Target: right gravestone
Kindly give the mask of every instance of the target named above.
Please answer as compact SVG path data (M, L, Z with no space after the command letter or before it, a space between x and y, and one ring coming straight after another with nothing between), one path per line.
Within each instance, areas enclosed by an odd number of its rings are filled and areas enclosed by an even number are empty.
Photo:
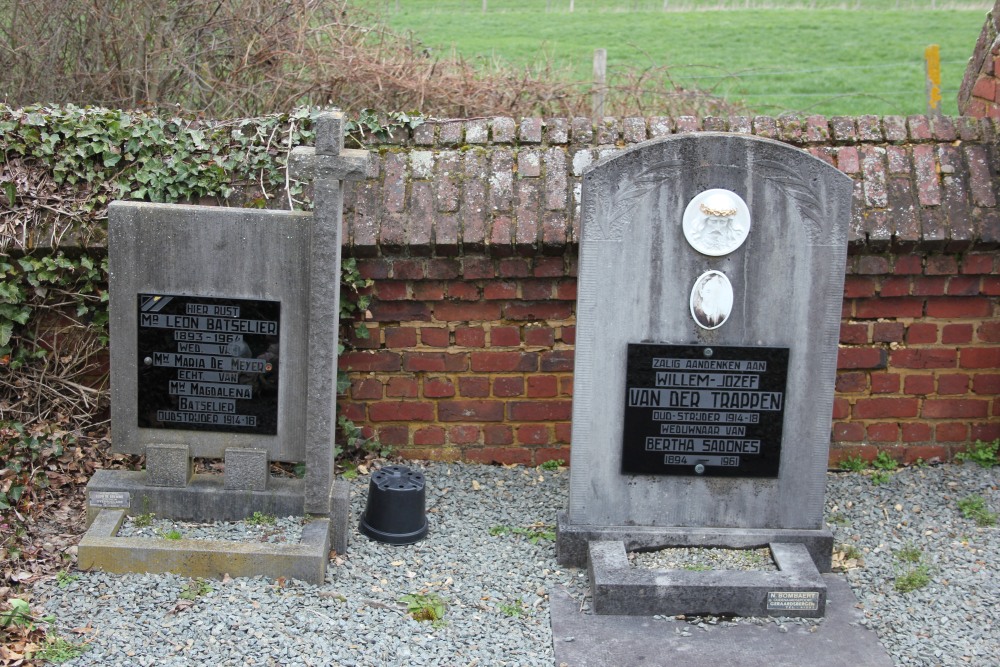
M822 615L825 597L820 578L809 573L829 571L833 537L822 521L852 186L852 180L827 163L790 146L762 138L703 132L647 142L601 161L585 174L583 185L569 507L559 520L558 550L560 563L590 567L597 613L709 613ZM771 545L780 573L745 574L690 573L688 578L635 578L632 570L617 571L626 551L673 546L756 547Z

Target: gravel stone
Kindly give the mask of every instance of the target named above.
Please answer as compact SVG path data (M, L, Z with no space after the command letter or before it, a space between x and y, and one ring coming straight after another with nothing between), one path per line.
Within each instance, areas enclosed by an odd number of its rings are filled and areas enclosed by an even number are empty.
M547 537L568 497L568 472L458 464L408 462L423 469L430 529L427 538L413 545L395 546L374 542L357 532L356 525L364 509L369 479L366 475L351 481L353 525L349 550L331 563L323 586L252 578L199 582L174 575L83 573L60 586L54 578L35 584L32 601L42 614L54 614L56 630L69 640L89 642L89 651L66 665L339 665L365 667L396 665L553 665L547 591L562 585L589 611L586 571L558 566L553 541ZM981 527L960 513L957 501L974 493L983 496L990 511L1000 511L999 471L968 464L909 468L892 473L884 485L858 473L828 474L827 515L838 547L853 546L862 557L845 573L865 614L865 624L875 631L897 666L1000 665L1000 540L997 527ZM817 627L823 619L688 617L681 638L740 624ZM436 595L447 603L442 623L413 621L400 599L407 594ZM896 589L896 579L917 566L926 567L930 583L907 594ZM204 535L230 534L243 529L217 525L204 528ZM673 550L633 555L633 559L677 558ZM919 554L916 563L900 559L903 550Z

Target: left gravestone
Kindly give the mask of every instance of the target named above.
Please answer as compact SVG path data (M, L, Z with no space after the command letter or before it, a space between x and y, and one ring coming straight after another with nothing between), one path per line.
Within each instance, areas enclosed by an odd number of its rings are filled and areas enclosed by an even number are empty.
M317 149L296 152L296 178L314 181L315 213L118 202L109 207L110 322L112 390L112 447L117 451L146 456L145 471L99 471L88 485L88 517L94 522L80 546L80 566L123 571L180 571L191 576L262 574L322 581L329 548L346 551L348 489L333 486L338 278L343 180L363 178L368 154L343 149L341 114L325 112L317 121ZM166 518L206 521L242 519L256 512L280 516L310 514L318 519L307 524L302 547L287 553L246 553L246 549L219 544L219 558L174 554L179 544L152 555L114 538L124 514L149 513ZM304 463L304 480L269 476L270 461ZM192 475L194 457L225 459L224 475ZM242 570L233 556L242 552L246 565ZM201 553L206 545L188 545Z

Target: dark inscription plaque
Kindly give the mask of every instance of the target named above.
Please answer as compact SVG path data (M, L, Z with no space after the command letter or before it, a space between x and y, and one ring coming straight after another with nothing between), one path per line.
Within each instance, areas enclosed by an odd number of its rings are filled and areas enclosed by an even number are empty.
M274 301L167 295L138 294L138 426L148 428L198 430L277 435L278 403L280 302Z
M736 477L777 477L779 469L789 348L635 344L629 344L626 380L622 472L628 474L645 474Z

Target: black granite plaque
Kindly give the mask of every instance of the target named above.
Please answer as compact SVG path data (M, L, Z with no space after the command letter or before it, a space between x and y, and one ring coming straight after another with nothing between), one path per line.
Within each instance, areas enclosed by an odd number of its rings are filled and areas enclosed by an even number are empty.
M138 315L138 426L148 428L196 430L276 435L278 423L279 339L280 302L195 296L138 294Z
M622 473L639 474L744 477L777 477L779 469L789 348L638 344L629 344L626 377Z

